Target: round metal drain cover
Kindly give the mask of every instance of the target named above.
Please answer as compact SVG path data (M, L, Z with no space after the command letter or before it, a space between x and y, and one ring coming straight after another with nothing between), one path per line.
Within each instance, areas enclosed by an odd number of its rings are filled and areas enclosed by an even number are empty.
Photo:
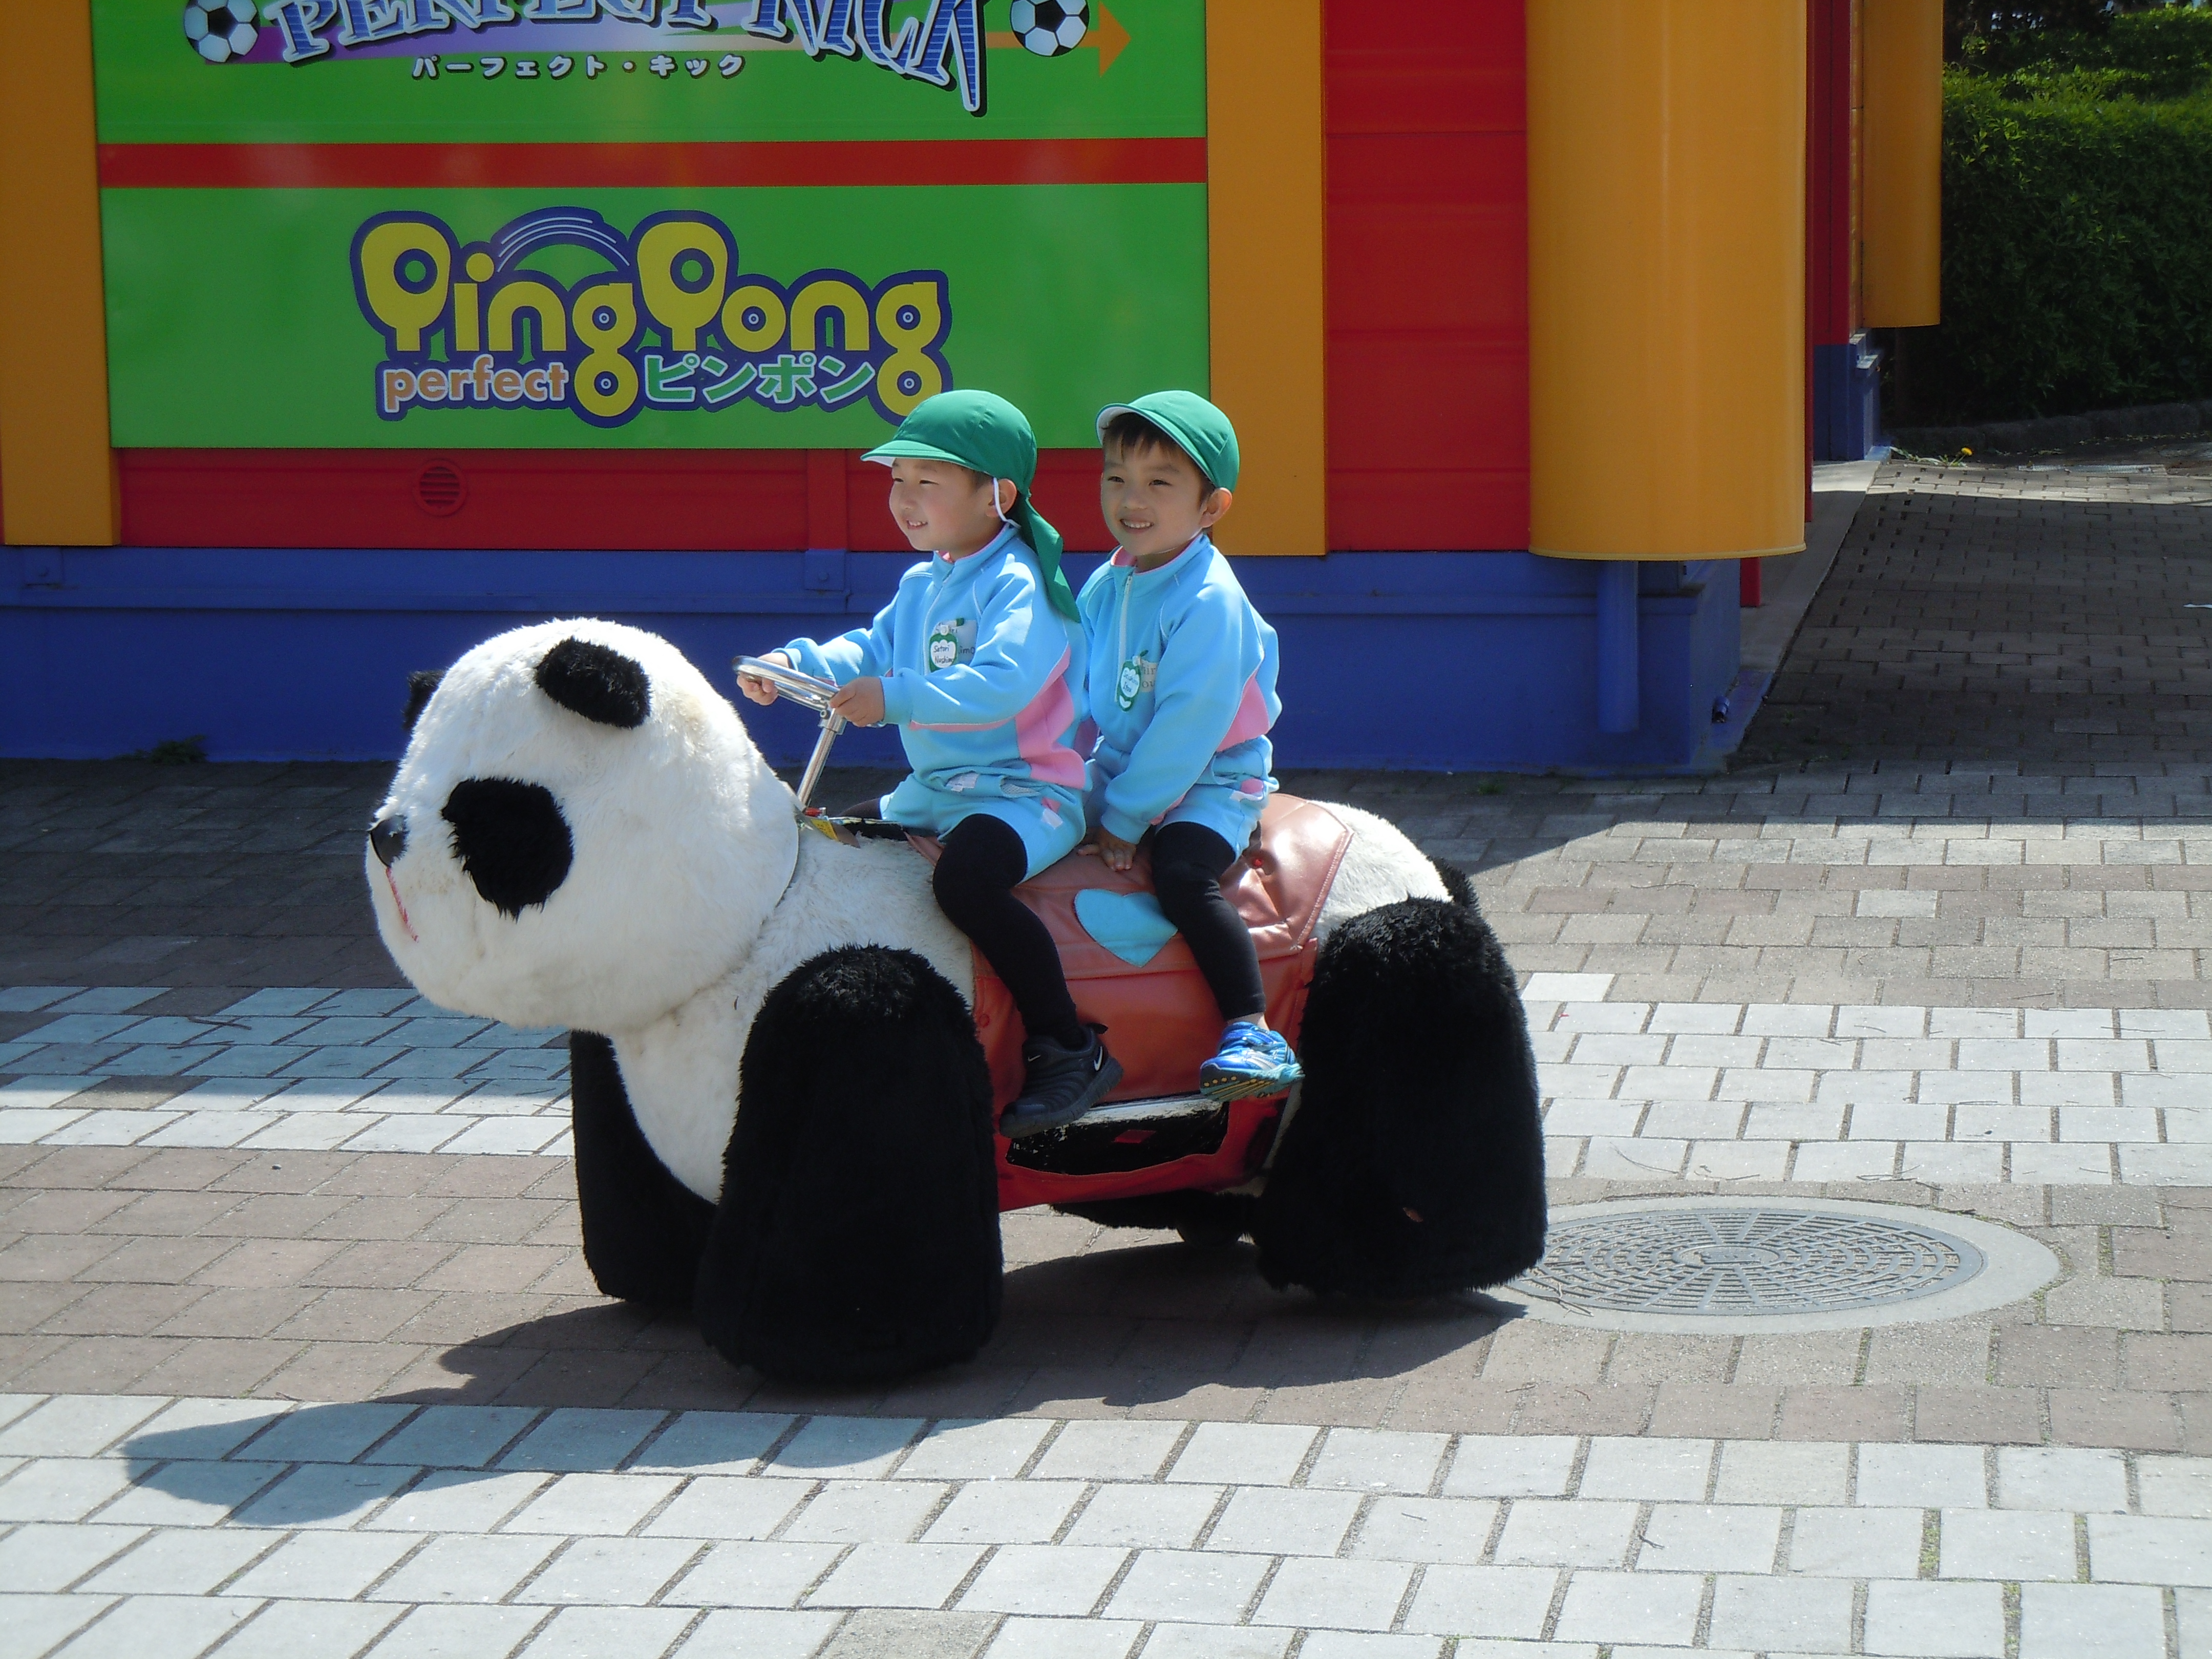
M1929 1295L1981 1271L1984 1259L1972 1245L1928 1228L1875 1218L1762 1206L1728 1209L1656 1211L1583 1218L1553 1230L1545 1261L1522 1282L1564 1303L1616 1310L1700 1314L1789 1314L1873 1307Z
M2018 1299L2057 1276L2057 1259L2033 1240L1973 1218L1887 1206L1808 1200L1740 1200L1685 1198L1628 1200L1560 1210L1553 1216L1545 1261L1507 1289L1534 1316L1629 1329L1693 1331L1838 1328L1948 1316Z

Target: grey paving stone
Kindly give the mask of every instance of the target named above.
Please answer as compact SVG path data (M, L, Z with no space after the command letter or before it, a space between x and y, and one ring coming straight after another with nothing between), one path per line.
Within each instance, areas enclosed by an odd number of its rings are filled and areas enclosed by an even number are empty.
M428 1465L443 1468L482 1468L532 1422L538 1413L525 1407L430 1407L380 1445L360 1455L367 1462ZM536 1468L547 1466L533 1462L507 1466Z
M910 1482L833 1482L811 1498L786 1529L783 1535L799 1541L853 1543L905 1540L912 1537L945 1497L948 1488L933 1483Z
M1907 1578L1917 1576L1922 1554L1924 1510L1917 1509L1843 1509L1809 1507L1796 1511L1789 1553L1788 1569L1796 1574L1841 1578Z
M933 1608L943 1606L985 1553L980 1547L952 1545L863 1542L856 1546L806 1598L812 1607Z
M998 1549L960 1598L959 1607L965 1611L1074 1618L1085 1617L1094 1609L1127 1558L1127 1552L1117 1549L1018 1544Z
M1284 1561L1268 1584L1254 1617L1256 1623L1358 1631L1385 1631L1394 1623L1413 1571L1410 1566L1395 1563L1304 1558Z
M1771 1506L1734 1504L1717 1506L1655 1504L1645 1523L1642 1544L1634 1565L1640 1570L1674 1572L1761 1573L1770 1571L1775 1564L1783 1518L1782 1510Z
M716 1607L792 1607L829 1570L843 1552L840 1545L735 1541L714 1545L662 1598L669 1604Z
M1109 1616L1174 1622L1197 1621L1210 1625L1234 1624L1252 1601L1271 1563L1266 1556L1159 1550L1141 1551L1105 1609Z
M1704 1587L1700 1578L1665 1574L1581 1571L1571 1577L1554 1632L1559 1639L1606 1644L1641 1641L1660 1645L1687 1646L1694 1636Z
M2001 1585L1877 1581L1869 1585L1864 1617L1864 1651L1872 1656L1908 1656L1911 1659L2003 1659L2006 1636Z
M2002 1510L1948 1510L1942 1516L1940 1570L1945 1578L1979 1578L2002 1581L2074 1581L2076 1576L2074 1517L2068 1514L2027 1514Z
M1561 1576L1554 1570L1529 1567L1498 1566L1433 1566L1426 1571L1405 1624L1412 1631L1514 1641L1540 1637Z
M722 1608L708 1613L678 1651L682 1659L725 1659L726 1656L742 1654L748 1659L812 1659L843 1619L843 1614L828 1612L790 1612L743 1608ZM894 1645L878 1645L868 1659L890 1659L902 1650ZM911 1641L913 1632L902 1631L889 1638L898 1642Z
M569 1607L561 1609L533 1636L523 1651L532 1659L599 1659L615 1651L640 1659L657 1659L681 1636L693 1616L688 1610L634 1607Z
M1759 1577L1723 1577L1716 1580L1708 1639L1711 1647L1750 1651L1798 1653L1846 1653L1851 1650L1853 1586L1844 1580L1790 1579Z
M1086 1491L1081 1483L983 1480L963 1486L930 1524L921 1541L957 1543L1037 1544L1051 1542Z
M285 1541L228 1587L228 1594L284 1599L343 1601L355 1599L422 1540L410 1534L347 1534L309 1532Z
M111 1526L34 1524L18 1528L0 1540L0 1581L18 1594L64 1590L145 1535L143 1528Z
M1411 1498L1386 1495L1370 1505L1349 1553L1358 1557L1396 1561L1475 1565L1484 1557L1500 1505L1492 1500Z
M189 1659L217 1643L258 1609L254 1601L232 1598L143 1595L125 1598L103 1618L57 1651L75 1659Z
M550 1476L535 1473L486 1474L466 1468L456 1470L433 1470L363 1523L364 1529L393 1529L411 1532L484 1532L518 1510L550 1483Z
M370 1600L422 1605L493 1604L501 1601L550 1558L560 1543L554 1538L477 1537L448 1535L434 1538L396 1572L369 1591Z
M1337 1427L1329 1431L1305 1482L1308 1486L1409 1493L1427 1493L1449 1445L1445 1435Z
M806 1498L805 1489L787 1483L702 1475L691 1480L668 1505L647 1522L645 1531L651 1535L694 1539L761 1539L772 1534Z
M225 1644L222 1652L237 1659L301 1659L304 1654L350 1654L359 1651L406 1610L392 1606L319 1601L270 1601Z
M1160 1487L1110 1484L1101 1486L1064 1540L1072 1544L1180 1550L1190 1547L1221 1500L1222 1489L1187 1486Z
M934 1425L898 1467L902 1478L988 1480L1011 1478L1021 1473L1054 1425L1044 1419L952 1419Z
M988 1650L989 1659L1127 1659L1144 1626L1133 1621L1094 1620L1079 1621L1018 1617L1006 1620Z
M1279 1425L1201 1423L1178 1455L1165 1477L1171 1481L1285 1485L1296 1475L1318 1434L1314 1429Z
M1513 1503L1494 1557L1499 1564L1611 1568L1625 1564L1637 1519L1637 1506L1633 1503L1576 1500L1519 1499Z
M1143 1421L1075 1421L1067 1424L1047 1449L1035 1472L1039 1478L1108 1480L1146 1480L1158 1476L1184 1430L1178 1423Z
M0 1455L90 1457L97 1455L161 1411L169 1402L159 1398L97 1398L78 1395L53 1398L18 1418L0 1433Z
M414 1607L369 1650L380 1659L506 1659L549 1615L547 1608L479 1606L426 1606Z

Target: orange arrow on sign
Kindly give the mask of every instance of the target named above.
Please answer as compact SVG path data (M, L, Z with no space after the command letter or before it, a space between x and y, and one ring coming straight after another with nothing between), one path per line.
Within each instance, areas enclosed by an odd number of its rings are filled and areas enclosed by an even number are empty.
M1127 30L1102 3L1097 5L1097 24L1094 30L1099 53L1099 73L1103 76L1129 43L1131 38Z

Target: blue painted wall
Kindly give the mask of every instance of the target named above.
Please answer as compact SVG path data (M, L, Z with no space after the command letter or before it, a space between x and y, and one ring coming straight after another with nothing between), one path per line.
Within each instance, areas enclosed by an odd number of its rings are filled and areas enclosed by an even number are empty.
M1881 354L1863 332L1846 343L1814 345L1812 349L1812 435L1814 459L1820 462L1862 460L1881 442L1880 399Z
M0 752L11 757L103 757L199 734L215 759L386 758L398 754L407 672L445 664L494 632L550 616L608 616L665 635L726 689L730 657L856 626L887 599L908 556L886 554L744 554L12 548L0 549ZM1515 553L1419 553L1239 561L1239 577L1282 635L1284 716L1275 733L1279 765L1484 770L1626 772L1701 769L1717 764L1713 702L1734 686L1739 657L1735 563L1645 564L1639 572L1641 723L1636 732L1607 737L1595 729L1595 565ZM786 704L766 713L745 706L749 724L778 763L796 763L811 742L811 718ZM857 731L839 740L840 763L895 763L892 734ZM1097 559L1070 559L1078 582Z

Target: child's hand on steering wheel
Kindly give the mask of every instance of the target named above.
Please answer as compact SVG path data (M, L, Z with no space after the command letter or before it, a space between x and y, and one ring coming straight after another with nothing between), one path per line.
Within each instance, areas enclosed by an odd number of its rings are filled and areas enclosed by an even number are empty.
M1102 826L1093 828L1078 848L1082 854L1101 857L1109 867L1117 872L1127 872L1133 864L1137 844L1123 840Z
M879 678L870 676L855 678L839 690L830 701L830 708L850 724L866 726L882 723L885 710L883 682Z
M776 702L779 692L772 682L740 672L738 677L740 691L750 700L762 706L769 706ZM781 650L768 653L762 660L787 667L793 666L788 655Z

